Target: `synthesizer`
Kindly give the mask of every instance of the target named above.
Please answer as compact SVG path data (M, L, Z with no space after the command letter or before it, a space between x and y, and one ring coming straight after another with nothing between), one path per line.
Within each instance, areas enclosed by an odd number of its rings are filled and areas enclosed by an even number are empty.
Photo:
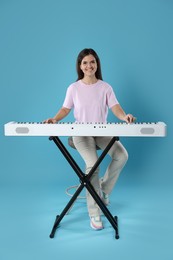
M9 122L4 125L4 132L5 136L128 136L139 137L145 136L150 137L162 137L166 136L166 124L163 122L148 123L144 122L138 123L139 122L129 124L124 122L120 123L105 123L107 124L99 123L72 123L60 122L55 124L51 124L39 122Z

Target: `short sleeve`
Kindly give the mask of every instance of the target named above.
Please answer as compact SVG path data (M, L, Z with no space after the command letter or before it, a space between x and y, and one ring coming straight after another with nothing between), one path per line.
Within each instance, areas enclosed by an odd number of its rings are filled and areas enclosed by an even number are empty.
M73 90L72 86L69 86L67 89L65 99L63 105L63 107L65 107L69 109L72 109L74 105L73 98Z
M110 108L117 104L119 104L119 103L113 90L111 86L109 86L109 87L106 94L106 99L108 107Z

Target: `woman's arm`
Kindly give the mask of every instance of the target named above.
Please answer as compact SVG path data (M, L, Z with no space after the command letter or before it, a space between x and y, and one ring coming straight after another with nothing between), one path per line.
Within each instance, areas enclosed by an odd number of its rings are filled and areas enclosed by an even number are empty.
M114 105L111 109L114 115L121 120L126 122L128 123L132 123L134 122L136 118L131 114L126 114L122 108L119 104L115 104L117 105Z
M45 123L53 123L53 124L61 120L67 116L71 110L72 109L67 109L69 108L62 107L53 118L49 118L43 121Z

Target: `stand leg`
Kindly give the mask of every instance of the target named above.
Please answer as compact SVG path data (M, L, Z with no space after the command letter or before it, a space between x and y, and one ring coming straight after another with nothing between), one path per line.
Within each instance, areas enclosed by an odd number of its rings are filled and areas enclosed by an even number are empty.
M118 217L116 216L114 217L116 224L117 227L115 237L117 239L119 239L119 235L118 224Z
M49 139L54 141L54 142L58 147L62 153L76 173L80 179L81 183L81 184L69 202L64 209L61 214L56 216L55 222L50 235L50 238L53 238L55 234L57 228L60 222L65 215L68 211L80 193L84 187L86 187L95 200L98 205L101 209L106 217L109 221L116 232L115 237L117 239L119 238L118 227L118 218L117 216L113 217L110 212L104 204L94 189L89 180L96 169L100 164L114 143L116 141L120 139L117 137L113 137L110 142L100 156L95 164L92 168L90 172L86 175L83 173L75 161L62 143L58 137L50 137Z
M63 218L69 210L70 208L73 204L84 187L84 186L85 185L81 184L76 191L68 203L64 209L61 214L56 216L55 222L50 235L50 238L53 238L55 234L56 230L57 229L59 224Z

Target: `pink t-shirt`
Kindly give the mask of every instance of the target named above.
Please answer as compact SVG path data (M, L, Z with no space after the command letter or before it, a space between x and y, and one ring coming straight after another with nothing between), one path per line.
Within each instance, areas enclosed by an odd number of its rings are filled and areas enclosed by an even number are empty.
M106 123L107 121L108 109L115 105L119 103L115 95L111 86L107 83L101 80L99 80L94 84L88 85L83 83L82 80L78 80L80 81L75 82L68 87L65 99L63 105L63 107L65 107L69 109L74 109L74 117L76 121L76 122L91 123Z

